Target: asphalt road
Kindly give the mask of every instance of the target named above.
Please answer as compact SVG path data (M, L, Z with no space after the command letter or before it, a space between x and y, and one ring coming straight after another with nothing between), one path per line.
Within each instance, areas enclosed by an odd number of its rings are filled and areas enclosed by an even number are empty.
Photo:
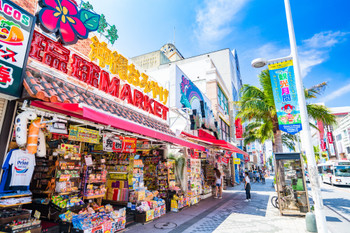
M346 233L350 232L350 187L338 186L333 186L326 184L321 183L321 188L323 200L325 207L325 212L328 228L331 233Z

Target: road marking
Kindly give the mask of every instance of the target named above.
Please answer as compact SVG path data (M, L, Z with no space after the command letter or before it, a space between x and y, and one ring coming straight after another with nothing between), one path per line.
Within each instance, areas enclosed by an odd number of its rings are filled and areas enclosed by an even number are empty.
M327 205L323 205L325 206L329 209L333 211L333 212L337 214L347 221L350 222L350 220L341 214L340 213L329 206Z

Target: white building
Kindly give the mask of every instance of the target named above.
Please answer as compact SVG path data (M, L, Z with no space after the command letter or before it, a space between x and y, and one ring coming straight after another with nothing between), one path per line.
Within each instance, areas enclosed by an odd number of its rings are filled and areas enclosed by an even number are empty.
M237 54L235 50L225 49L192 57L175 61L168 64L164 64L153 68L147 69L148 74L164 85L175 85L173 81L176 77L176 73L183 72L183 74L195 84L198 88L209 100L219 131L219 138L233 143L239 146L241 141L235 139L235 120L236 112L233 106L233 101L238 101L239 95L238 93L242 86L238 58ZM170 86L169 91L174 91L175 86ZM170 101L170 108L177 106Z

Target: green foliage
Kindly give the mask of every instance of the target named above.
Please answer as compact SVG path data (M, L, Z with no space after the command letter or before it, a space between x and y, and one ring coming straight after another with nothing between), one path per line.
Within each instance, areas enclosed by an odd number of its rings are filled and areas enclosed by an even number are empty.
M85 26L89 31L95 31L97 30L99 26L99 22L100 16L88 10L82 9L80 12L80 19Z

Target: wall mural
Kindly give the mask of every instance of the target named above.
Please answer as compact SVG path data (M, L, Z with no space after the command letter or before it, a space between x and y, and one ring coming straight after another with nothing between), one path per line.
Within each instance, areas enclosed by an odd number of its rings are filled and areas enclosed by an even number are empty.
M215 120L213 113L211 109L211 103L209 99L204 95L202 93L194 83L190 80L180 71L177 75L177 84L180 88L180 93L181 97L179 103L177 103L177 107L182 108L187 108L192 110L192 114L190 115L191 125L191 130L194 130L202 128L210 130L215 133L217 133L217 123Z

